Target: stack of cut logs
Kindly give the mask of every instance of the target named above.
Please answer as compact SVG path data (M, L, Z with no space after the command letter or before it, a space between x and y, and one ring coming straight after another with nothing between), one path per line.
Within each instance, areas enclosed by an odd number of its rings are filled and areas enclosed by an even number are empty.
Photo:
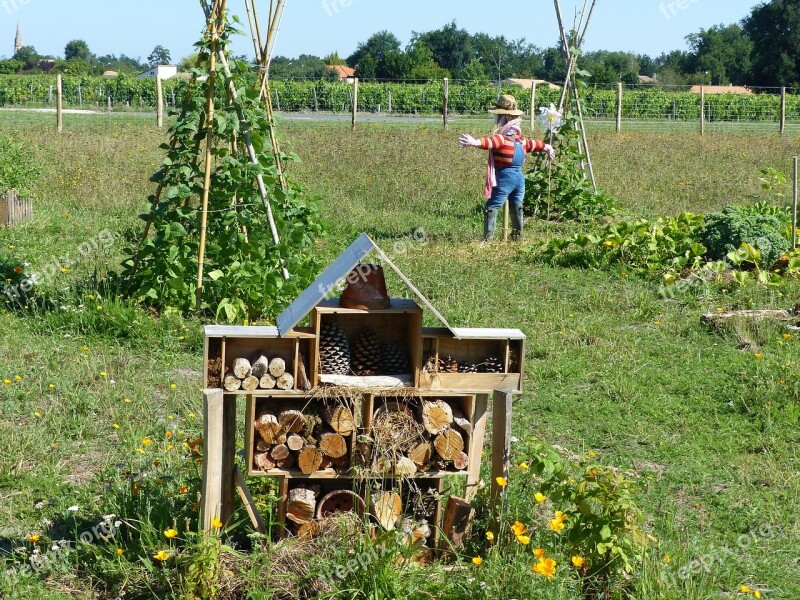
M359 462L370 466L375 473L388 476L409 477L421 472L452 470L461 471L469 466L469 458L465 450L468 438L472 435L472 424L458 409L441 399L425 399L416 411L404 402L388 402L375 411L369 436L364 439L359 438L356 448Z
M294 408L297 404L282 407L266 402L265 407L258 410L254 425L258 435L254 441L255 445L253 458L254 468L264 471L297 469L307 476L332 467L340 473L349 469L351 456L347 438L353 435L356 425L352 409L343 405L324 407L318 414L305 408L301 410Z
M258 390L292 390L295 384L293 375L287 371L287 362L283 357L275 356L270 360L264 352L258 351L251 359L243 358L234 359L232 367L226 374L223 381L224 389L229 392L241 391L254 392Z
M433 533L429 523L435 512L435 503L434 510L424 514L416 511L413 503L409 498L405 503L401 494L393 490L376 490L371 494L370 513L382 528L388 531L399 531L408 545L415 544L419 547L424 547ZM317 499L321 494L319 486L300 485L289 490L287 501L287 519L296 525L296 533L301 536L306 532L313 533L314 519L320 517L320 508L330 497L340 494L351 495L357 499L349 509L360 513L364 503L355 493L337 489L318 501ZM414 517L407 516L410 512Z

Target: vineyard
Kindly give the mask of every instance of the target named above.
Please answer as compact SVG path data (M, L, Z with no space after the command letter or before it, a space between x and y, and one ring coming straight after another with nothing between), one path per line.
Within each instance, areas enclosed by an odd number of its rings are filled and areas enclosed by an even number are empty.
M155 80L121 76L112 79L100 77L64 77L63 82L64 104L73 107L127 109L153 109L157 101ZM412 115L441 114L444 98L444 82L436 81L427 83L365 82L359 85L358 108L360 112ZM667 120L684 121L697 120L700 115L700 95L685 88L640 87L627 87L623 93L622 118L629 120ZM324 112L343 113L352 111L353 85L342 82L310 81L274 81L273 86L275 107L284 112ZM750 95L726 94L706 96L705 113L709 121L754 122L776 121L780 118L781 100L779 90L769 88ZM50 76L9 76L0 76L0 106L55 106L56 77ZM449 88L449 111L454 114L473 115L484 114L486 107L493 103L498 94L497 87L469 82L451 82ZM584 111L588 118L605 120L616 118L617 94L616 87L587 87L584 93ZM800 89L788 89L786 97L786 117L788 121L800 122ZM163 81L165 103L174 106L186 81L181 78ZM522 109L530 114L531 92L516 86L503 86L503 93L514 95ZM536 106L559 102L561 91L543 86L536 90Z

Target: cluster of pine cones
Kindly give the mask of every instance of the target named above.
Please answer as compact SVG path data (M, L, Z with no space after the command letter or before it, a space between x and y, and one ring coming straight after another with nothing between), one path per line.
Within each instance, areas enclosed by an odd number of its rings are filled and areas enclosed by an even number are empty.
M380 343L374 331L367 329L361 333L352 348L344 332L332 321L322 325L320 336L320 366L323 374L329 374L366 376L407 374L411 371L407 351L391 343Z
M426 367L429 372L448 373L484 373L495 374L504 372L502 359L495 357L489 357L480 363L474 363L467 361L458 361L450 355L441 355L437 362L434 356L430 356L426 362Z

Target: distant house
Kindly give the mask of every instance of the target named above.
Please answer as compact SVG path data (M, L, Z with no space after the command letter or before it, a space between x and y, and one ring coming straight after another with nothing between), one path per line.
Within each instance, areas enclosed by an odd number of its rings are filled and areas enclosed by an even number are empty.
M340 81L350 83L354 83L356 73L355 69L342 65L327 65L327 69L336 72Z
M534 81L538 88L546 87L551 90L560 90L561 86L552 83L545 80L537 79L508 78L502 81L502 85L516 85L521 87L524 89L532 89ZM497 87L496 82L493 86Z
M658 84L657 74L652 75L654 76L650 76L640 75L638 76L638 80L640 84Z
M178 65L159 65L137 75L136 78L154 78L159 77L163 80L169 79L176 76L178 73Z
M704 90L705 94L710 95L732 94L747 95L751 95L753 94L752 90L744 86L736 86L731 85L727 86L704 86ZM700 94L703 86L695 85L689 90L693 93Z
M118 72L110 70L109 71L105 71L102 75L103 77L108 78L114 78L118 76Z

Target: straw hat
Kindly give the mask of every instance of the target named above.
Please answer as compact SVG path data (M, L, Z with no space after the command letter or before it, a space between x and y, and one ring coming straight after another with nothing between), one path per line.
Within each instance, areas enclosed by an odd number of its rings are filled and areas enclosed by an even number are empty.
M489 110L490 113L501 115L507 115L520 116L524 114L524 111L518 109L517 103L514 97L510 95L501 95L498 99L494 108Z

